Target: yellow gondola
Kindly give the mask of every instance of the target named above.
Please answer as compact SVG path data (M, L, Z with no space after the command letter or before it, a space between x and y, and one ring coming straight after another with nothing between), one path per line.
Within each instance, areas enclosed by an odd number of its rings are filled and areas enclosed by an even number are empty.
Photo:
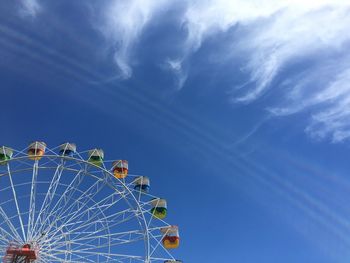
M164 236L162 240L163 246L167 249L171 249L178 248L180 243L180 240L178 228L177 226L168 226L170 227L165 227L160 229Z
M10 159L11 159L13 154L13 150L12 149L5 146L1 146L3 147L0 147L0 165L6 165Z
M127 176L128 172L128 161L126 160L118 160L114 162L113 163L113 173L115 177L119 179L123 179Z
M42 142L34 141L36 142L31 143L28 149L28 153L27 151L30 160L40 160L45 153L46 147L46 143Z

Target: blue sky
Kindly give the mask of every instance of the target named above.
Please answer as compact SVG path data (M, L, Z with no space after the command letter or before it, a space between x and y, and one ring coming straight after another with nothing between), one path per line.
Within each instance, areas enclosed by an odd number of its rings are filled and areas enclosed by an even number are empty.
M182 245L173 255L187 262L348 262L350 255L350 209L347 202L350 190L349 170L350 110L350 85L349 41L350 5L348 1L335 0L309 1L267 0L263 1L223 0L182 1L146 0L59 1L21 0L0 2L0 57L2 144L21 149L34 140L43 140L51 147L66 141L75 142L81 150L102 147L109 159L129 159L131 172L151 177L153 193L167 198L169 209L168 223L180 225Z

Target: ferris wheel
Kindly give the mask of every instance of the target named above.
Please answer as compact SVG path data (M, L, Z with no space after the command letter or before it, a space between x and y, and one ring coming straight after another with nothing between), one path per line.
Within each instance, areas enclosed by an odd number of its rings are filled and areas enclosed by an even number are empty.
M105 161L103 149L96 149L78 152L74 143L66 143L51 149L43 142L34 142L22 150L15 150L4 146L0 147L0 248L3 263L23 262L58 263L120 262L124 263L143 262L149 263L154 262L179 263L168 250L178 248L180 240L178 226L167 224L164 220L167 215L167 200L150 194L150 179L145 176L133 175L128 172L127 160Z

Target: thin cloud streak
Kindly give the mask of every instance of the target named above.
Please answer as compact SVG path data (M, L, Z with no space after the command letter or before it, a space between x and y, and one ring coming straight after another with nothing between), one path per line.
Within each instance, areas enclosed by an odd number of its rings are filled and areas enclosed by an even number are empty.
M176 79L176 85L175 85L178 90L180 90L183 86L187 79L188 75L183 65L183 60L181 59L176 59L172 60L170 59L166 59L165 63L162 66L164 69L169 71L173 73Z
M21 4L20 13L23 17L35 17L41 10L41 6L38 1L39 0L21 0L20 3Z
M129 79L132 75L133 51L136 46L138 41L149 22L156 15L158 11L165 7L166 1L164 0L157 1L149 0L140 0L120 1L114 0L111 4L106 6L104 12L104 20L99 29L105 37L114 51L113 57L118 71L118 77L121 79Z
M287 94L287 98L282 103L288 106L271 108L268 110L275 115L280 116L285 116L301 112L307 109L311 113L310 122L305 129L306 133L316 140L321 140L328 139L334 143L338 143L350 138L350 126L349 122L350 118L350 69L349 56L345 56L339 61L334 61L333 64L320 66L314 73L308 73L308 77L300 81L294 79L293 83L298 83L294 86L292 86L291 91ZM322 82L318 79L326 78Z

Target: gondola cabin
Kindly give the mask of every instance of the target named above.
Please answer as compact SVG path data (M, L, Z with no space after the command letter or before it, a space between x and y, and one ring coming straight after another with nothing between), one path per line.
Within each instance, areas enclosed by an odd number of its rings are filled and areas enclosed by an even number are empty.
M145 193L149 192L150 185L150 181L148 177L144 176L140 176L136 178L134 182L134 189L138 191L145 192Z
M0 165L6 165L10 159L11 159L13 154L13 150L10 148L3 146L1 147L0 148Z
M128 172L128 161L126 160L118 160L114 162L113 163L113 173L115 177L119 179L123 179L127 176Z
M152 200L151 201L151 206L152 204L151 212L153 216L160 219L164 219L166 217L167 213L167 203L165 199L160 198L156 198Z
M65 156L69 157L73 156L73 155L76 151L76 145L73 143L65 143L61 145L60 145L59 149L59 153L61 156Z
M30 160L40 160L45 153L46 148L46 144L43 142L39 142L37 141L30 144L28 150L28 155Z
M164 261L164 263L183 263L183 261L179 260L168 260Z
M163 236L162 240L163 246L167 249L171 249L178 248L179 246L180 241L178 227L176 226L168 226L170 227L165 227L160 229L160 230L164 236Z
M88 152L89 157L88 162L97 166L102 166L104 157L104 151L101 149L93 149Z

